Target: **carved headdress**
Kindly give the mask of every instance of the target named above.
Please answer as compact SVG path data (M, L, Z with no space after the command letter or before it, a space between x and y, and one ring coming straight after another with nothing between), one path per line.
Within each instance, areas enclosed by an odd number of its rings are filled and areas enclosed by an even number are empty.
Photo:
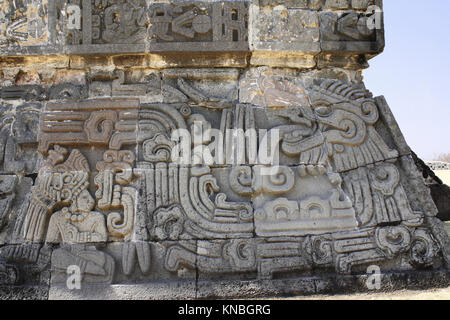
M48 216L56 205L65 205L72 204L77 198L79 194L88 188L89 184L89 166L86 159L79 150L73 150L65 162L66 149L56 145L53 150L50 150L47 158L39 171L36 183L32 191L32 197L26 215L23 231L23 235L26 240L35 241L39 241L43 239L45 235L44 233L48 218Z
M49 151L49 155L43 166L39 172L38 180L37 184L39 191L50 199L55 202L70 203L77 198L80 193L88 187L89 171L89 166L86 159L79 150L73 149L66 161L62 163L67 152L67 150L59 146L55 146L53 150Z

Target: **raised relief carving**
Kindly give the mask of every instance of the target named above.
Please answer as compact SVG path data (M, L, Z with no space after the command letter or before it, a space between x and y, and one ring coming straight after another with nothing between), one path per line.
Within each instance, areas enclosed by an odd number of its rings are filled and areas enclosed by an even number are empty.
M145 10L145 2L138 0L128 0L124 1L107 1L109 6L103 7L102 5L103 21L105 28L101 33L101 39L106 43L139 43L145 39L147 29L146 26L147 22ZM100 15L93 15L93 24L98 25L95 20L100 20Z
M182 209L179 205L175 204L168 208L161 208L156 211L154 215L154 229L153 233L158 240L175 240L179 239L184 230L185 215Z
M412 236L412 240L410 252L411 263L415 266L420 268L424 268L428 267L433 266L434 262L439 251L439 247L436 241L431 232L425 229L420 228L415 230L414 234Z
M386 260L385 254L377 246L374 238L375 230L371 229L363 229L354 232L342 233L337 233L332 235L333 239L333 246L335 253L335 264L336 272L342 274L350 274L352 270L352 267L365 264L374 263Z
M61 242L68 243L78 243L101 242L105 242L107 238L104 217L101 213L92 211L95 205L94 200L88 191L84 190L78 195L69 208L65 207L60 211L53 213L50 219L46 238L46 242L53 243L57 243Z
M85 157L75 148L66 159L68 151L56 144L54 149L49 151L49 155L40 169L37 178L22 227L22 235L25 241L42 242L45 238L46 243L60 244L59 248L55 249L52 254L52 266L56 279L63 277L55 282L64 281L67 269L71 265L78 265L87 282L111 282L114 270L114 261L110 256L96 249L92 243L106 242L108 238L104 214L93 211L96 202L88 190L89 184L89 165ZM55 208L63 206L60 210L54 212Z
M342 190L340 176L335 177L331 174L325 179L323 187L329 190L317 195L301 196L290 192L298 188L304 178L301 167L293 168L282 166L265 167L256 165L252 167L242 166L232 168L229 177L231 189L241 195L252 195L255 208L255 225L257 234L263 236L299 236L307 234L315 234L329 232L339 229L341 230L352 229L358 225L352 203ZM293 198L286 198L281 195L288 195Z
M274 167L256 165L255 167L244 166L232 167L230 176L229 176L231 188L237 193L243 195L258 194L262 193L283 194L289 192L294 187L295 181L295 175L293 170L286 166L272 166Z
M297 138L291 133L286 133L282 138L281 150L291 156L300 154L300 163L315 164L322 162L325 158L331 158L334 169L338 172L346 171L377 162L395 158L398 156L398 152L390 149L382 139L373 126L379 119L378 109L374 101L366 90L334 80L323 80L321 84L312 87L310 97L314 116L313 120L308 112L304 114L303 118L317 122L320 127L309 135L306 127L304 130L307 134L296 134ZM298 128L306 126L302 124L297 124Z
M183 43L193 44L192 48L203 50L205 43L210 43L210 50L214 50L216 46L224 50L229 48L233 50L245 49L247 45L248 13L248 4L244 2L222 2L212 3L190 1L178 4L154 4L149 7L149 20L151 26L149 31L154 43L151 48L158 50L168 49L170 48L175 49Z
M342 0L259 0L259 5L262 6L271 5L269 6L284 5L288 7L293 7L305 9L348 9L363 10L367 10L368 6L376 4L376 0L362 0L358 1Z
M22 229L24 240L39 242L47 238L47 242L58 242L62 241L70 243L97 242L106 241L106 232L102 228L100 221L105 221L100 213L90 213L95 204L94 200L87 189L89 185L89 166L86 159L77 149L73 150L66 160L67 150L57 145L49 151L49 155L40 169L32 194ZM51 213L57 205L66 205L63 209L54 214Z
M150 90L150 86L146 84L125 84L125 70L115 70L115 74L118 78L112 81L112 96L141 96L146 94Z
M0 17L0 46L28 46L45 44L48 37L47 18L47 7L45 2L41 1L34 3L27 1L3 1L0 4L0 10L2 14Z
M320 14L322 41L374 41L375 35L376 35L375 28L369 30L368 23L368 16L364 13L359 13L355 11L347 12L341 15L333 12L324 12Z
M144 52L149 44L152 51L178 51L186 49L197 51L214 51L221 50L242 51L248 49L248 3L236 1L228 2L216 2L212 3L192 1L173 3L152 3L147 8L147 3L142 0L99 1L89 0L76 1L72 0L60 0L55 7L58 19L56 28L63 30L65 44L69 46L71 51L80 52L103 52L104 48L113 48L109 45L115 45L114 51L122 52Z
M146 201L147 211L150 216L153 212L154 233L158 238L177 237L185 238L210 237L249 237L253 229L252 218L253 211L249 203L241 202L228 202L226 194L221 193L216 179L211 173L211 169L207 166L184 167L176 163L168 163L169 155L173 155L173 143L166 138L174 131L180 128L186 130L190 129L193 135L194 146L189 141L189 154L195 154L197 148L210 140L201 136L195 138L199 131L199 124L205 129L212 127L206 120L198 115L190 115L187 122L180 113L171 107L149 106L140 116L140 135L143 141L144 152L142 157L145 162L140 162L140 172L146 182ZM161 151L158 155L157 149ZM170 224L166 225L168 219Z
M393 164L383 164L379 165L371 166L367 168L360 168L354 171L344 175L344 188L353 201L361 225L367 225L367 226L389 222L398 222L403 221L406 225L413 226L421 225L423 221L423 214L420 212L414 212L411 208L407 195L400 182L398 169Z
M83 283L98 283L109 284L112 282L114 274L115 263L113 258L104 252L97 250L94 246L82 245L73 245L69 246L63 246L60 248L54 250L52 254L52 283L66 283L67 271L70 266L79 266Z
M63 243L54 253L57 274L70 262L83 263L88 281L105 283L112 282L115 264L110 256L89 244L108 241L124 241L121 249L122 273L131 277L138 266L142 274L149 275L153 262L150 241L172 241L164 256L166 270L182 275L184 268L195 269L207 276L216 273L244 273L268 280L277 273L308 272L314 267L335 268L338 273L350 273L355 266L384 261L409 253L412 265L429 266L437 254L431 236L409 229L422 224L422 214L413 211L401 183L400 172L394 162L397 152L388 147L374 127L378 120L378 108L365 90L338 82L324 81L308 90L299 84L267 78L255 88L255 97L271 109L270 116L277 120L277 125L253 141L251 135L234 136L231 130L256 131L260 124L254 107L245 104L219 108L220 127L216 129L199 108L218 108L180 77L177 82L180 91L192 105L142 104L135 100L90 100L77 103L63 102L49 103L43 116L39 149L48 156L44 166L39 172L22 231L27 241ZM97 173L92 177L96 187L95 200L89 190L89 164L80 151L73 150L66 159L68 151L58 145L100 148L103 153L103 160L94 159ZM262 149L264 135L275 140L269 151L280 151L287 159L298 158L294 165L261 165L258 153ZM124 85L124 73L119 71L119 77L113 86L121 94L128 91L146 96L148 85ZM237 165L222 168L227 173L225 181L212 167L230 163ZM186 164L178 162L177 151L189 160ZM402 223L395 227L375 227L387 223ZM210 159L205 156L212 146L215 156ZM229 201L237 196L242 200ZM195 247L190 240L197 240Z
M21 99L26 100L35 100L39 101L47 99L47 94L41 86L37 85L15 85L11 86L3 87L0 90L0 98L6 100L17 100Z
M320 236L311 236L305 243L305 249L311 257L314 265L321 266L328 266L332 264L333 260L333 243L331 235L322 235Z
M171 154L172 150L175 145L175 143L163 134L156 134L152 139L146 140L143 144L144 160L151 162L169 162L171 158Z
M49 91L49 100L75 100L87 98L87 91L85 86L76 85L69 83L65 83L63 84L59 84L51 87Z
M419 226L423 220L423 214L412 210L405 192L400 183L398 169L393 165L386 163L381 165L376 163L397 158L398 152L389 148L376 131L374 126L379 118L378 108L371 96L365 89L350 85L334 80L322 80L319 85L313 85L310 92L309 97L314 115L308 111L304 111L307 107L299 108L299 116L304 122L297 121L293 116L277 112L282 117L290 119L296 125L286 125L273 128L281 131L281 151L291 157L299 155L300 171L301 177L322 175L327 172L326 167L330 165L333 171L340 172L347 172L343 176L343 187L346 193L352 200L357 213L357 218L361 226L369 226L382 223L403 221L410 226Z
M402 226L396 226L398 227L393 227L377 228L375 232L375 239L378 247L383 250L386 255L391 258L399 254L408 250L411 244L411 236L410 231L406 228Z
M289 191L293 188L295 181L295 176L293 170L290 168L285 166L273 167L254 166L254 175L253 186L255 193L262 193L266 192L276 194L283 194Z
M13 245L3 245L0 249L0 283L3 285L21 285L29 283L40 284L45 284L48 282L51 256L51 250L49 247L38 244L31 244Z
M262 210L258 210L255 215L255 224L257 234L263 236L299 236L309 234L319 234L336 230L340 230L353 229L357 227L354 210L349 199L343 200L338 192L334 191L328 199L323 199L317 196L310 197L300 200L294 201L290 201L284 198L279 198L270 202L266 202Z
M39 118L41 104L37 103L27 103L14 108L5 106L2 112L0 120L0 165L3 169L3 172L14 173L33 173L39 156L35 150L38 142Z
M229 108L233 105L232 101L225 99L218 98L214 97L209 97L207 96L191 85L183 78L178 78L177 82L179 90L187 97L196 105L206 107L212 109L220 109Z
M80 267L83 290L67 294L99 292L93 284L126 286L164 286L163 295L192 293L193 297L213 297L220 282L233 290L241 280L247 281L243 294L257 295L274 290L296 292L304 286L282 286L293 279L317 294L329 286L367 278L367 267L375 264L387 273L440 269L450 266L449 240L417 172L398 128L382 98L374 98L361 81L360 70L368 59L378 53L383 43L383 30L369 28L368 21L381 0L150 1L146 0L0 0L0 65L0 285L26 291L30 285L56 294L65 288L71 268Z
M245 78L241 81L240 86L241 101L255 105L274 108L279 107L304 106L309 106L308 97L307 93L303 85L294 83L280 77L262 75L256 78L255 77ZM312 111L308 113L312 115Z
M257 244L257 254L258 278L263 279L272 279L276 273L302 272L309 272L312 268L312 264L310 255L305 248L307 245L307 239L303 238L293 238L275 237L273 238L267 238L262 242Z
M197 241L197 247L195 251L189 244L179 244L171 247L167 250L165 267L171 271L176 271L185 266L192 268L196 268L202 273L245 272L255 272L257 268L257 264L256 243L251 239L232 239L228 240L203 240Z
M42 116L41 134L39 144L39 151L45 153L51 145L56 143L60 145L84 145L95 144L108 146L111 150L120 150L123 145L132 144L136 144L137 110L139 102L135 100L106 100L88 100L75 103L66 102L56 103L48 103L45 112Z
M84 48L90 48L95 51L96 46L112 44L121 45L133 45L144 44L147 33L147 27L148 21L146 11L145 1L139 0L102 1L86 0L78 1L66 0L55 8L59 13L60 18L58 22L60 30L64 30L64 39L66 44L75 48L79 47L82 52Z
M15 189L17 185L18 181L18 177L14 175L0 175L0 232L7 222L9 217L10 210L13 204L13 201L15 197Z
M151 252L150 243L141 241L134 241L130 242L124 242L122 250L122 261L123 271L125 275L131 275L133 272L136 265L138 265L140 269L143 274L148 274L150 270L151 266Z
M109 210L123 208L123 214L116 212L109 213L107 217L107 225L109 233L114 236L122 237L126 240L130 240L134 224L134 220L136 197L136 189L129 186L133 178L133 171L132 166L136 156L130 151L121 151L109 150L104 153L104 161L97 162L97 169L99 172L94 180L98 188L96 194L98 201L98 206L103 210Z

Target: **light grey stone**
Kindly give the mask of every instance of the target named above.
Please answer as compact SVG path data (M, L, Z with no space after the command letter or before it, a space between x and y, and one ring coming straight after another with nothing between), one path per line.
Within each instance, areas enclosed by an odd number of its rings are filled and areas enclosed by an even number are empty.
M55 299L112 299L247 298L369 290L370 267L379 266L383 279L382 290L448 284L449 236L436 216L437 209L423 177L384 97L373 97L363 84L362 69L368 67L368 61L384 49L383 19L380 0L322 0L152 1L136 0L96 1L86 0L50 1L45 9L35 1L0 4L0 283L0 297L48 298ZM379 19L378 29L372 30L367 23L372 18ZM79 275L81 290L70 290Z

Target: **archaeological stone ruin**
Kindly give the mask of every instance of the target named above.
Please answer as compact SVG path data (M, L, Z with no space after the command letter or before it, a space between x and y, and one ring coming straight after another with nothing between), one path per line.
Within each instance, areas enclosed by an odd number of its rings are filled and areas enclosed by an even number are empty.
M4 299L167 299L246 298L449 286L450 242L420 171L384 97L374 97L363 83L362 74L370 59L384 51L382 0L215 0L193 1L137 0L0 0L0 297Z

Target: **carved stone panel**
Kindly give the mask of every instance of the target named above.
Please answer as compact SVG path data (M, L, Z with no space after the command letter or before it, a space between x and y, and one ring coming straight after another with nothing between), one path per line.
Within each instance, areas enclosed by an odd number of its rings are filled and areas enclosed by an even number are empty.
M399 273L419 277L424 269L435 275L449 274L449 238L437 216L437 209L411 156L411 152L384 98L373 97L362 81L361 68L383 47L383 30L369 27L382 3L378 1L289 0L227 1L61 0L51 1L0 1L0 150L0 286L25 288L38 287L56 298L130 297L138 292L140 298L254 297L268 294L323 293L329 286L339 291L350 282L351 289L358 289L371 267L379 267L382 276Z
M248 51L248 11L249 3L244 1L224 2L202 2L194 1L166 3L137 0L105 1L84 0L80 1L62 0L56 2L53 8L57 17L56 21L55 30L60 30L59 37L66 50L73 53L134 52L187 51Z

